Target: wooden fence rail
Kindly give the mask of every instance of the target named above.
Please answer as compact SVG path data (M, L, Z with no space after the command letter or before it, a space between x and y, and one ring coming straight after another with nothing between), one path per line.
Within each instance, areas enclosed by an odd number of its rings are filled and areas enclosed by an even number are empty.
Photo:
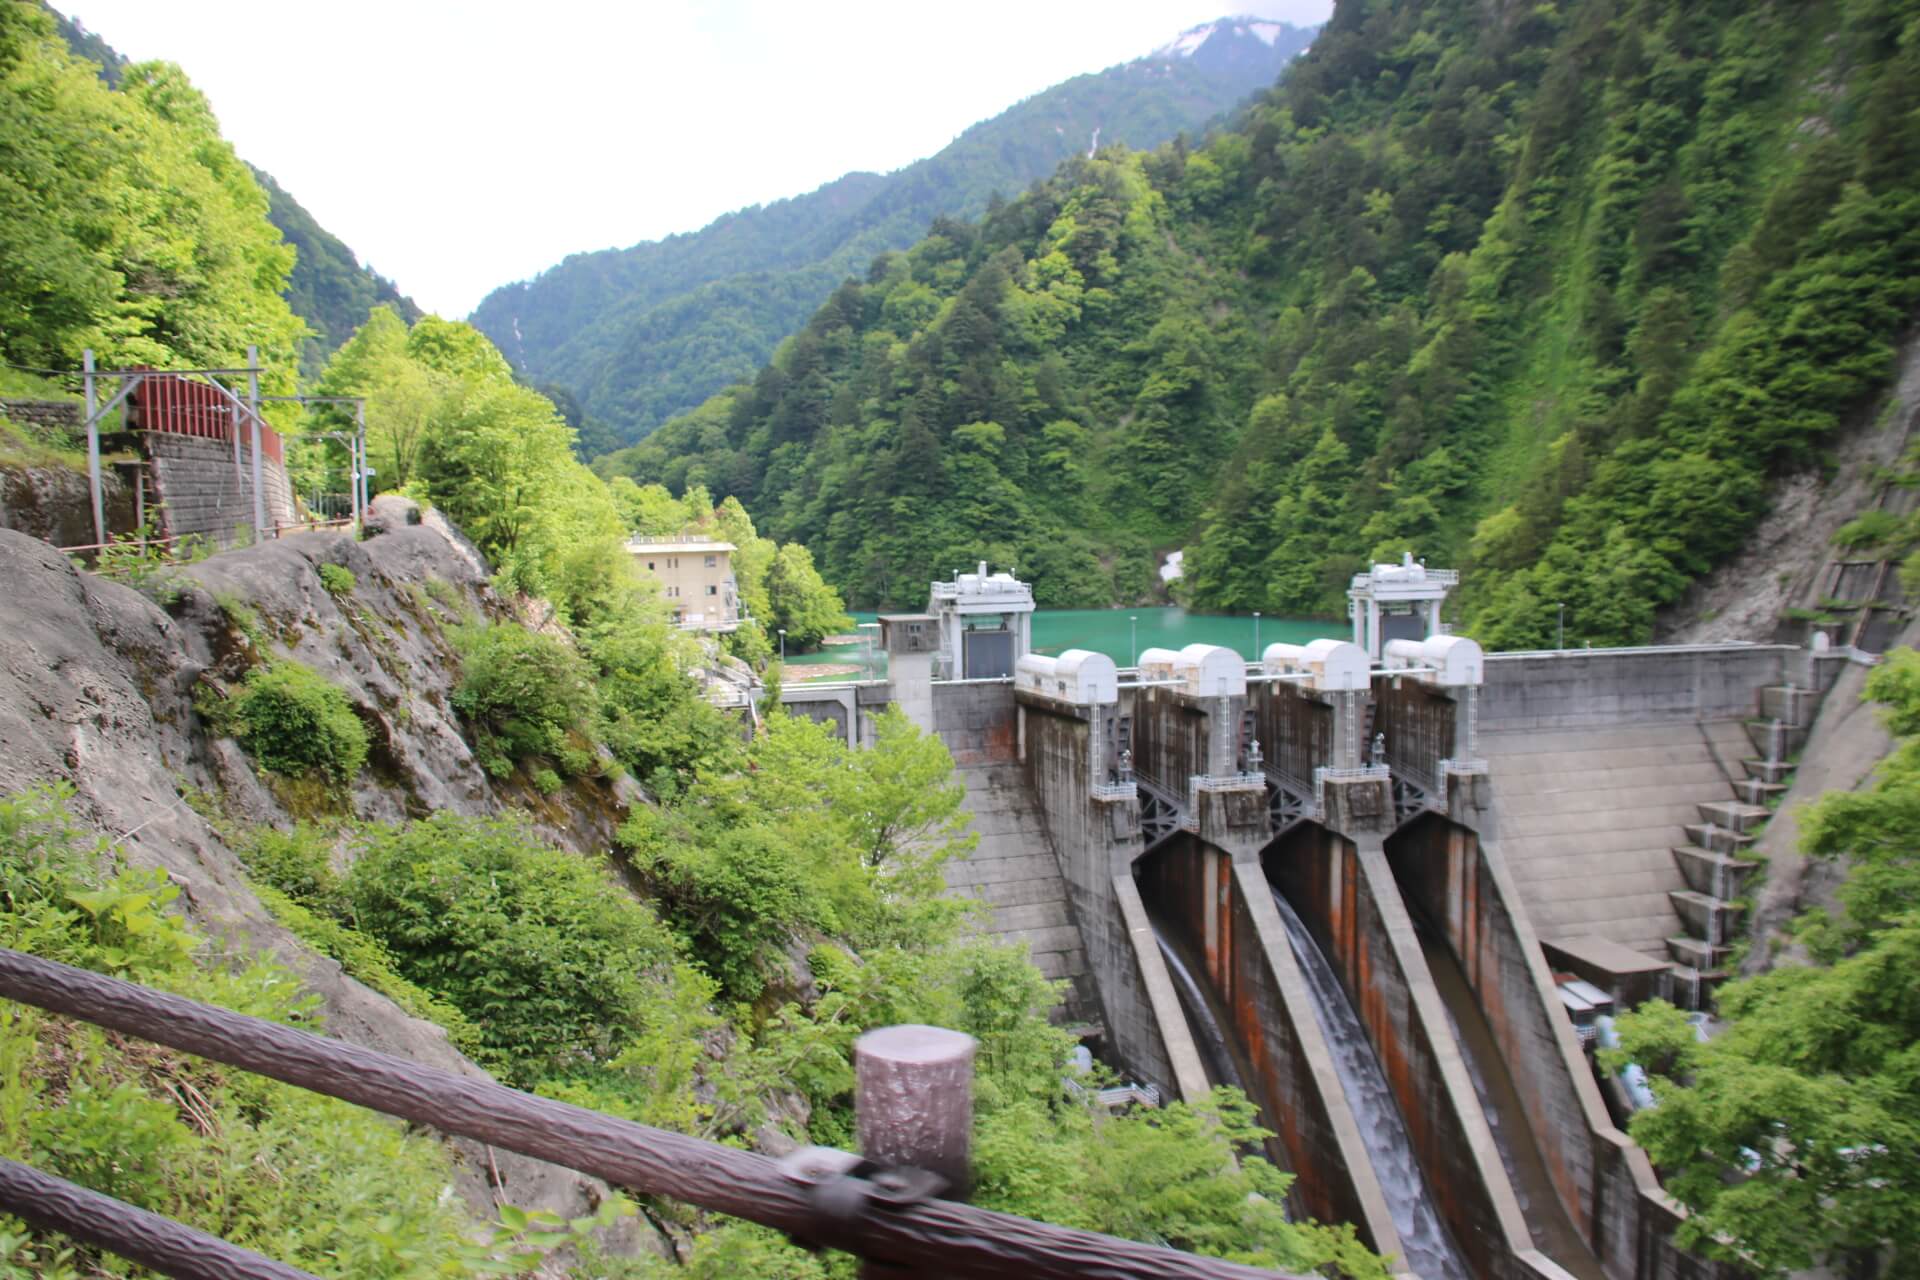
M1150 1277L1194 1277L1198 1280L1273 1280L1273 1272L941 1200L902 1201L880 1176L851 1193L834 1161L785 1161L629 1122L480 1080L465 1078L380 1053L0 947L0 995L440 1129L581 1171L642 1193L669 1197L775 1228L797 1239L846 1250L874 1262L985 1280L1015 1275L1040 1280L1146 1280Z
M10 1160L0 1159L0 1209L18 1216L33 1225L105 1249L179 1280L317 1280L310 1273L282 1264L156 1214L50 1176Z

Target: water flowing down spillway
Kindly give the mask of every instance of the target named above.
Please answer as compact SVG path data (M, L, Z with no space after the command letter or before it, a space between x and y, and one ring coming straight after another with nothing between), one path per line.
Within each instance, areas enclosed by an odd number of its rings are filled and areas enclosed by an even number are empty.
M1276 888L1273 899L1310 992L1314 1016L1331 1051L1342 1087L1391 1213L1407 1265L1425 1280L1468 1280L1469 1274L1436 1210L1417 1163L1403 1119L1371 1043L1340 982L1315 941L1284 896Z
M1155 928L1156 941L1177 987L1196 1045L1204 1059L1210 1083L1219 1086L1230 1086L1245 1091L1246 1086L1227 1048L1227 1040L1207 998L1195 978L1165 937Z
M1434 982L1504 1166L1536 1244L1579 1280L1606 1280L1605 1274L1556 1196L1514 1083L1470 988L1449 948L1426 928L1420 928L1420 942Z

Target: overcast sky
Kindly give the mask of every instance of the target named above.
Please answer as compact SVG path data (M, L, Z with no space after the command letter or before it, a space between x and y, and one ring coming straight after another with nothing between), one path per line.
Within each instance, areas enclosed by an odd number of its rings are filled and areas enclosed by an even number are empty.
M463 317L491 287L536 274L571 252L626 245L700 227L722 212L808 191L850 170L890 171L936 151L969 125L1063 79L1141 56L1191 25L1241 11L1307 24L1326 19L1332 0L975 0L938 6L906 0L652 2L351 0L296 4L275 0L55 0L128 58L176 60L211 100L226 135L245 159L270 172L331 231L428 309Z

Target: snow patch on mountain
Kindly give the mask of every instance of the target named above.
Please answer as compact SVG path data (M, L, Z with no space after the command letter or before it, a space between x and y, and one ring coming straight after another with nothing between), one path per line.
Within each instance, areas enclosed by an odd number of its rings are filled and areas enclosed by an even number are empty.
M1287 24L1277 21L1248 17L1220 19L1193 27L1153 51L1151 57L1166 58L1191 57L1217 35L1233 38L1239 36L1252 38L1271 48L1287 29Z

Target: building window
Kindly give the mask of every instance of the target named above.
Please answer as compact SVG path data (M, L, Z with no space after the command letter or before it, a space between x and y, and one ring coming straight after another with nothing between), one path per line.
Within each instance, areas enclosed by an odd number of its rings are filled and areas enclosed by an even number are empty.
M709 554L705 558L705 567L712 568L717 567L718 560L716 555Z
M648 571L655 571L656 565L654 561L648 561L647 565Z
M706 595L711 596L717 595L718 589L716 585L712 584L708 584L705 591Z

